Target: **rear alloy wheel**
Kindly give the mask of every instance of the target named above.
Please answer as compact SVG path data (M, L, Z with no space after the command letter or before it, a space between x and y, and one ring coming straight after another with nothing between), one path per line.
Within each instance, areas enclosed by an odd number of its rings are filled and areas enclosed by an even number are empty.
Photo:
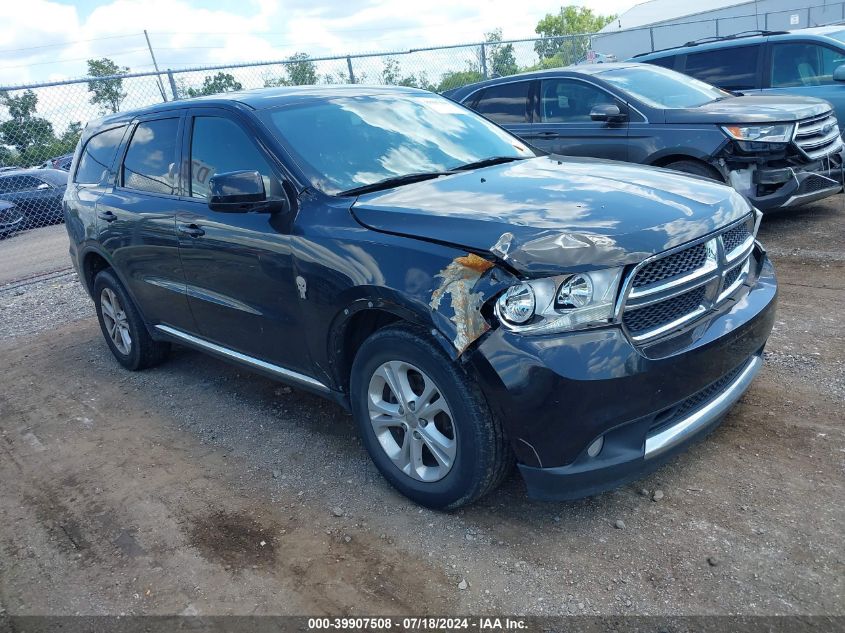
M362 344L354 360L350 381L350 395L353 413L362 440L372 460L383 476L402 493L419 504L436 509L453 509L470 503L497 487L510 470L513 463L511 450L500 423L492 414L486 400L474 380L421 330L408 326L391 326L375 333Z
M106 269L99 272L94 279L93 295L98 318L104 337L115 358L126 368L134 371L153 366L161 362L168 354L170 347L169 343L156 341L152 339L139 312L112 270Z

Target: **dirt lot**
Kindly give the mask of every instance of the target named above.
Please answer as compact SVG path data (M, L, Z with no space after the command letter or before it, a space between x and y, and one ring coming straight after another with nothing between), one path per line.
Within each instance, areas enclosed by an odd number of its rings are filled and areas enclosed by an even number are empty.
M421 510L397 495L378 475L355 436L349 417L340 408L192 351L177 350L166 365L137 375L122 370L110 357L80 286L69 277L0 292L0 355L3 372L0 413L0 607L12 614L330 614L462 613L555 614L845 614L845 485L845 213L841 197L789 216L766 218L761 236L776 263L782 287L779 314L763 371L747 395L710 438L644 481L592 499L556 504L530 502L515 475L502 489L471 508L450 515Z
M0 239L0 286L61 270L66 270L70 268L68 253L68 238L64 224L58 224L25 231Z

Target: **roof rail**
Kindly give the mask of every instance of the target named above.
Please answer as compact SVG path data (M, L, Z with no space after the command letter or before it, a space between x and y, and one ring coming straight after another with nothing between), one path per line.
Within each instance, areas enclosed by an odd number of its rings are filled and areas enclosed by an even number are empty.
M685 43L681 45L666 48L642 53L632 56L635 58L655 53L668 51L680 48L695 46L708 43L712 43L722 41L727 41L749 37L780 35L789 33L788 31L754 30L749 30L730 35L722 36L715 36L707 37Z

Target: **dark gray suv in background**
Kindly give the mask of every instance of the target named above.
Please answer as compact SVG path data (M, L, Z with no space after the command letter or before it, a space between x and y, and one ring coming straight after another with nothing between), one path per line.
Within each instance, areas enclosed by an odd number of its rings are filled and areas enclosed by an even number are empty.
M106 342L119 363L133 371L163 361L172 342L199 349L332 399L352 412L363 443L383 476L408 497L434 508L457 508L495 488L516 461L532 495L552 500L594 494L651 470L711 430L747 388L762 363L762 352L774 320L777 288L773 268L755 237L760 217L738 193L717 183L623 163L602 164L537 155L522 141L462 106L429 92L392 87L324 86L262 90L167 104L111 116L85 128L64 200L72 260L93 299Z
M818 99L791 95L767 96L738 96L676 72L648 64L626 63L605 63L521 74L469 85L444 94L473 109L540 149L556 154L602 158L665 167L725 182L747 197L752 204L763 211L793 207L833 195L842 189L843 146L835 114L828 103Z

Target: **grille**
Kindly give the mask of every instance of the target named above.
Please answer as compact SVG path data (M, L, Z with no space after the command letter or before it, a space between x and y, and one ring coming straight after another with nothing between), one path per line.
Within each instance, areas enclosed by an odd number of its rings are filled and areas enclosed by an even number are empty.
M725 276L723 284L723 289L729 288L732 284L736 282L740 275L741 275L744 263L734 267Z
M691 413L714 399L730 385L738 376L746 365L743 364L729 372L724 376L688 398L677 405L658 414L649 430L649 435L657 433L671 426Z
M702 304L706 295L705 286L700 286L692 290L660 302L626 312L623 319L624 324L630 333L635 336L642 333L670 323L698 309Z
M640 269L633 282L633 288L640 288L674 277L683 275L694 271L704 266L707 256L706 244L700 244L672 255L658 260Z
M814 175L803 180L796 193L800 195L813 193L835 187L839 187L840 184L831 179L820 176Z
M824 157L841 148L842 143L836 118L832 109L822 114L799 121L795 134L794 141L799 150L812 160L816 160Z
M747 223L743 223L725 232L722 237L725 251L728 254L745 242L750 235Z

